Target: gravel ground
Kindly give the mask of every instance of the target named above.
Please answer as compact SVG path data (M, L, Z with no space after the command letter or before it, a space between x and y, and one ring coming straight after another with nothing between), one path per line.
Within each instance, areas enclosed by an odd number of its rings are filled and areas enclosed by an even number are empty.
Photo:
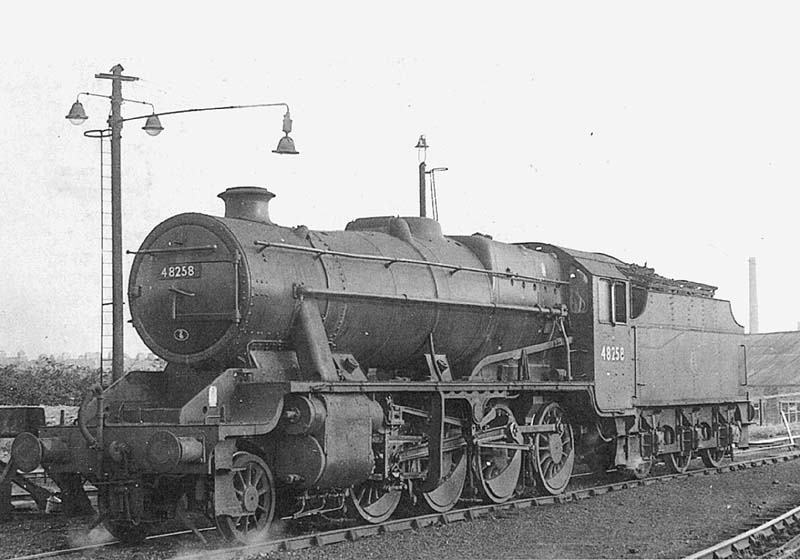
M352 543L338 544L319 549L259 556L260 558L309 559L430 558L443 559L482 558L680 558L739 533L766 516L790 509L800 504L800 462L794 461L738 472L696 477L625 490L574 503L536 507L511 513L502 513L478 520L368 538ZM73 520L28 514L14 516L11 520L0 524L0 558L11 558L58 546L86 543L88 519ZM197 545L195 540L188 538L167 548L148 549L145 558L168 558ZM134 551L116 547L87 553L82 557L102 559L132 559ZM102 529L96 529L90 537L102 538Z
M279 558L328 559L407 558L453 559L470 558L682 558L741 532L760 517L776 511L788 510L800 504L800 463L792 462L720 475L701 476L610 493L588 500L566 504L542 506L474 521L395 534L317 549L272 555Z

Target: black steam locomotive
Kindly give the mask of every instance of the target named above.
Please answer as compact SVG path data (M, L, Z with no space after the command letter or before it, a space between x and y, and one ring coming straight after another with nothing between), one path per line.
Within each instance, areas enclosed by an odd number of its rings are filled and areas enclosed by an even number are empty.
M128 293L133 324L150 349L169 363L164 372L134 371L83 401L77 426L57 426L17 437L12 452L16 467L27 472L41 465L73 492L88 480L98 488L100 516L113 534L126 541L140 540L165 520L192 510L209 514L228 538L244 542L265 537L274 518L291 518L346 509L373 523L390 518L402 500L442 513L464 498L500 503L530 489L557 495L567 487L577 461L596 469L619 468L644 477L655 461L664 460L673 470L684 471L696 454L708 465L716 465L738 445L745 448L752 411L747 399L742 327L733 319L729 302L714 299L714 286L669 279L604 254L583 252L541 243L500 243L484 235L444 236L437 221L418 217L356 218L342 232L275 226L267 214L272 193L256 187L237 187L220 194L226 205L225 218L192 213L177 215L156 226L136 253Z

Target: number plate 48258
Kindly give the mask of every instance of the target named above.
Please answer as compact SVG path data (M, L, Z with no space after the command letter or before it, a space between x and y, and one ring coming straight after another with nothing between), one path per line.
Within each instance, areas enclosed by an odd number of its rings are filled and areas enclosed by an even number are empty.
M197 263L186 263L182 264L168 265L161 267L158 277L163 280L176 279L189 279L201 277L201 265Z
M600 355L602 360L607 361L625 361L625 351L624 347L620 346L602 346Z

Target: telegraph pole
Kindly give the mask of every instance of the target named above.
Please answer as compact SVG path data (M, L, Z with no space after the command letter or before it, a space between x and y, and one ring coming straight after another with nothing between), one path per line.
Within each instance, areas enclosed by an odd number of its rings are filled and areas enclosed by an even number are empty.
M111 132L111 205L112 263L112 384L124 375L123 298L122 239L121 171L121 135L123 120L121 115L122 95L122 82L126 81L131 82L139 79L135 77L122 75L123 67L117 63L108 73L95 74L95 78L108 79L112 81L111 112L108 121Z

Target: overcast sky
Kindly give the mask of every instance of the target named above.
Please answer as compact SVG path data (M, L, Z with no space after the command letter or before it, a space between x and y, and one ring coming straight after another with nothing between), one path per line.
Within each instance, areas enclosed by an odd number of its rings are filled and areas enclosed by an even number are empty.
M0 197L1 209L0 350L30 354L96 351L99 337L99 144L82 136L83 130L104 127L109 103L101 98L82 99L90 120L78 129L64 118L78 92L110 93L110 83L93 77L119 63L140 82L124 85L124 97L152 102L158 111L217 105L286 102L291 106L298 157L271 154L281 134L281 108L164 117L165 132L153 139L140 130L142 121L126 124L123 135L124 249L135 249L151 228L176 212L195 211L222 214L224 205L215 195L233 185L261 185L275 192L271 217L282 225L338 230L356 216L417 214L417 137L427 135L429 165L450 168L437 177L441 227L449 234L489 233L501 241L541 241L608 254L655 268L662 275L719 285L718 297L731 300L737 321L748 326L748 256L758 258L761 332L795 329L800 318L796 241L797 189L800 178L800 103L798 9L796 2L465 3L461 2L343 3L208 3L138 2L130 4L51 3L6 7L0 46ZM127 353L145 348L131 329L125 332ZM128 103L123 116L141 115L148 108Z

